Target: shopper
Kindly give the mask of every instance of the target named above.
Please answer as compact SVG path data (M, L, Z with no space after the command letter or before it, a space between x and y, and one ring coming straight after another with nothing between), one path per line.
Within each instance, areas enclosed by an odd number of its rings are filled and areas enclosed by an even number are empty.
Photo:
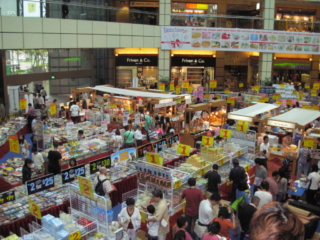
M305 233L305 229L304 225L298 217L287 207L276 202L272 202L262 207L255 212L253 217L250 223L250 233L249 240L303 240Z
M156 213L155 218L153 219L148 219L148 222L154 222L161 221L160 228L159 226L159 231L158 240L165 240L166 238L166 236L169 231L169 217L168 212L167 201L163 198L163 194L161 190L157 189L152 192L152 199L154 203L155 201Z
M291 132L287 132L285 137L282 139L282 143L283 147L288 148L289 148L292 143L292 134Z
M255 178L254 181L254 192L257 191L258 187L259 187L261 182L265 180L268 175L267 171L264 166L263 167L262 160L260 158L256 158L255 161L256 166L255 171L255 173L249 178Z
M131 131L131 129L129 129L129 126L125 126L124 141L125 144L124 145L125 148L133 147L135 146L134 141L134 131Z
M29 144L25 139L24 135L22 133L21 135L20 133L19 138L20 154L22 154L24 158L28 158L29 156L29 149L30 145Z
M194 231L198 237L198 238L202 238L203 234L206 232L209 225L212 221L212 220L218 216L218 212L216 207L214 206L219 206L219 205L221 198L219 194L217 193L213 193L209 198L201 201L199 208L199 218L195 225L195 227ZM213 207L214 208L216 209L214 211Z
M82 98L81 97L80 101L81 99L82 109L86 109L84 110L88 109L88 107L86 99Z
M126 203L127 207L122 209L117 218L120 224L123 229L128 235L128 239L135 240L137 239L137 230L140 228L141 224L141 215L139 209L135 207L135 200L132 198L127 198Z
M239 205L238 216L241 228L240 240L244 240L245 236L247 236L249 232L249 228L250 222L253 217L253 216L256 211L260 201L260 198L256 196L253 196L251 199L251 203L244 203Z
M46 98L47 94L44 88L43 86L40 92L41 95L44 101L44 104L46 102Z
M203 178L208 179L207 188L207 197L210 197L212 193L220 193L221 181L221 177L218 173L218 168L219 168L217 164L213 164L212 169L213 170L208 171L203 177Z
M50 115L49 114L48 110L45 105L41 105L40 112L41 116L41 120L43 117Z
M249 195L250 191L248 187L247 180L246 181L245 179L240 181L238 187L236 191L236 199L237 199L243 196L244 199L246 203L249 203Z
M188 224L187 229L187 230L190 235L194 237L194 231L193 227L195 223L198 218L199 206L201 202L204 198L201 190L197 189L196 186L196 179L194 178L189 178L188 181L189 188L185 189L182 194L181 197L182 201L184 198L186 201L185 212L185 216Z
M185 233L185 239L187 240L191 240L193 239L190 234L186 230L188 226L188 222L186 218L187 217L181 217L177 219L177 223L176 234L179 231L184 231Z
M135 144L136 142L136 147L142 146L142 140L143 136L141 132L141 127L142 126L138 125L136 126L136 130L134 134Z
M148 205L150 206L147 206L148 215L147 220L148 236L148 240L157 240L158 238L159 230L158 232L160 225L160 221L155 221L151 222L150 219L155 219L156 212L155 211L155 207L152 205Z
M68 167L70 168L75 167L77 166L77 162L75 158L71 158L69 161Z
M268 192L269 190L269 186L268 182L264 181L262 181L260 185L261 190L255 192L254 196L255 196L259 197L260 201L258 207L257 207L258 209L268 203L272 202L272 196L270 192Z
M285 167L281 167L279 170L279 177L277 181L278 185L278 193L276 199L276 201L280 202L285 200L286 196L287 189L288 185L288 181L286 177L285 176L286 171Z
M37 148L35 145L32 149L32 160L34 164L36 170L41 171L39 172L43 172L43 168L44 160L42 154L38 152Z
M80 109L78 105L74 102L73 102L71 107L70 110L71 114L71 118L74 124L77 124L78 122Z
M113 152L117 152L118 151L122 148L123 144L124 140L123 142L123 137L122 137L119 129L118 128L115 132L115 137L113 145Z
M61 154L58 150L59 145L57 141L54 141L53 144L53 150L49 151L48 156L48 173L52 173L52 174L56 175L61 173L61 164L62 158Z
M41 109L41 106L45 104L44 100L40 93L38 95L38 103L39 101L38 109Z
M36 108L34 109L39 109L39 99L36 93L34 93L33 96L33 106Z
M221 228L219 232L219 235L226 238L228 240L232 239L230 237L229 231L230 229L234 230L236 229L236 225L235 216L233 213L231 214L232 222L228 219L230 218L228 210L226 207L221 207L219 211L218 218L216 218L212 221L215 222L219 222Z
M213 222L213 223L209 225L208 230L208 232L204 233L202 240L220 240L221 238L218 234L220 231L221 227L219 223L220 222Z
M154 142L160 139L159 138L157 131L156 132L153 126L150 126L149 131L148 129L148 134L149 140L150 142Z
M311 172L308 176L306 180L302 180L300 181L307 182L311 182L308 189L307 190L306 195L306 199L308 204L316 205L317 203L317 202L315 198L315 194L317 193L319 186L318 186L320 182L320 176L318 172L319 171L318 166L319 165L313 164L311 167Z
M109 180L108 181L106 177L107 173L107 168L105 167L100 167L99 170L99 174L96 178L95 176L93 184L95 191L95 193L108 199L110 199L110 198L109 194L114 190Z
M267 182L268 182L269 186L269 192L271 193L272 197L272 201L276 201L276 197L278 193L278 185L277 181L279 177L280 176L279 171L273 171L272 176L273 177L268 177L264 180Z
M147 132L151 127L152 125L152 117L149 115L145 115L145 120L144 127Z
M195 103L195 104L199 104L202 103L202 102L199 97L197 97Z
M29 103L28 106L27 116L27 120L28 124L29 132L32 132L32 128L31 123L32 125L32 120L35 119L35 110L31 103Z
M52 115L50 113L51 117L56 118L60 117L59 116L58 105L57 99L54 99L53 102L54 105L55 103L55 107L56 113Z
M269 140L268 136L264 136L263 139L263 141L260 145L260 152L259 150L260 156L260 160L261 158L263 162L262 163L267 170L267 161L269 156L270 148Z
M166 122L166 134L172 133L173 135L175 132L175 131L170 122Z
M309 167L311 158L310 156L311 152L309 148L305 147L301 147L299 151L298 165L297 168L297 179L299 179L301 175L302 172L304 175L308 175Z
M173 240L186 240L187 239L186 236L186 232L182 230L179 230L179 231L175 233Z
M161 139L162 135L164 135L164 131L160 126L160 124L155 124L155 130L158 134L158 138Z
M234 166L231 170L229 176L230 181L234 182L232 184L231 202L235 201L236 199L236 191L238 187L240 181L248 178L247 177L247 176L244 169L243 168L239 166L239 161L238 159L234 159L233 162L233 166Z
M22 182L24 185L27 181L31 180L32 172L32 160L27 158L24 163L22 171Z
M83 130L78 130L78 141L80 141L84 139L85 139L84 132Z

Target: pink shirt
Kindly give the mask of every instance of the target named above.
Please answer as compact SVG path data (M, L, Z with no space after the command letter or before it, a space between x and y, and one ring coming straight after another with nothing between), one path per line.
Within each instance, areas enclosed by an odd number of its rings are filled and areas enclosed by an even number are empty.
M186 237L185 240L193 240L190 234L186 231L185 232ZM177 232L180 230L177 226L176 231ZM215 239L214 238L214 240L215 240ZM219 239L218 238L218 240L219 240Z
M208 233L204 233L202 240L220 240L220 238L215 235L211 235Z
M163 129L161 128L157 129L154 130L159 134L165 135L164 134Z
M30 106L29 108L28 106L28 115L31 116L35 116L35 111L34 107Z

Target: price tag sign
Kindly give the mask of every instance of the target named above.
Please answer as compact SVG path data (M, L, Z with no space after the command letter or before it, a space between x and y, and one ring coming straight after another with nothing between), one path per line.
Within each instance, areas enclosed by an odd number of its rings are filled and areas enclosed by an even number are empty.
M219 166L221 166L225 163L225 159L221 159L219 162Z
M192 84L189 84L188 89L188 93L192 93L193 92L193 88Z
M318 82L317 82L313 84L313 89L318 90L319 90L320 86L320 83Z
M249 126L249 122L248 121L238 120L237 127L236 125L236 130L242 132L247 132Z
M279 100L278 101L277 99L276 104L282 106L283 102Z
M179 188L182 186L182 180L180 179L174 182L174 189L178 189Z
M117 105L115 104L111 104L110 102L109 107L109 108L114 109L118 108L117 107Z
M252 87L252 90L259 91L260 89L260 85L256 85Z
M41 209L40 206L30 199L29 200L29 212L34 216L39 219L43 218L42 217Z
M161 152L162 151L166 148L167 148L167 141L166 139L162 139L156 142L151 143L153 144L153 148L157 150L157 152Z
M20 98L19 103L20 110L23 110L27 108L27 100L25 99L21 99Z
M52 115L56 114L56 103L51 103L50 106L50 115Z
M227 98L227 103L230 103L231 105L235 105L235 99L233 98Z
M84 196L89 198L94 199L94 193L93 186L91 180L84 177L78 176L78 182L80 190L80 193Z
M317 144L318 140L313 138L305 138L304 141L303 146L305 147L316 148L317 146Z
M202 145L205 146L213 146L214 142L214 138L213 137L203 136L202 137Z
M178 85L176 87L176 94L180 94L181 92L181 87L182 86Z
M313 110L317 110L318 112L319 108L317 105L312 105L311 108Z
M210 80L210 88L216 88L217 86L217 81L215 80Z
M206 173L206 169L204 168L203 168L199 170L199 175L202 176Z
M90 175L91 175L99 171L99 168L102 167L110 168L111 166L111 160L110 156L107 156L107 157L93 161L89 163L89 167Z
M285 84L280 84L280 88L284 88L285 86Z
M264 98L260 98L259 97L258 102L263 103L265 102Z
M303 105L302 108L305 109L311 109L311 106L307 105Z
M182 88L188 88L189 86L189 81L183 81Z
M297 95L299 92L295 90L293 91L293 95Z
M163 158L160 158L158 154L154 153L148 152L146 154L146 161L153 164L161 166L163 165Z
M191 147L187 145L181 144L179 144L177 149L177 153L180 155L182 155L189 156L190 154Z
M279 99L280 96L278 94L274 94L273 93L272 98L276 100Z
M305 84L304 87L306 89L310 89L310 84Z
M317 96L317 90L313 89L311 91L311 96Z
M82 238L81 231L79 230L75 232L74 232L69 235L69 240L80 240Z
M239 83L239 87L241 88L245 86L244 85L243 83Z
M174 82L170 82L170 86L169 90L172 91L174 91Z
M237 152L236 153L237 158L238 157L242 155L242 150L241 150Z
M45 176L31 180L26 182L27 190L28 195L34 194L45 190L50 188L54 187L54 175L52 174L50 174Z
M169 145L169 147L172 147L173 143L175 143L179 141L179 135L178 134L174 134L173 136L167 138L167 141Z
M20 153L20 150L18 138L16 135L9 135L9 148L11 152Z
M291 106L292 104L292 100L286 100L286 104Z
M8 202L15 201L15 190L11 190L6 192L0 193L0 204L3 204Z
M232 130L225 129L221 129L220 132L220 137L225 138L231 138L232 134Z
M204 94L204 98L206 99L210 99L211 95L210 97L210 94Z
M63 184L70 182L76 179L76 176L81 176L85 177L86 176L85 171L85 164L77 166L61 171L62 181Z
M159 86L159 90L160 90L164 91L165 89L165 83L160 83Z
M224 91L225 94L230 94L230 90L227 89L225 90Z

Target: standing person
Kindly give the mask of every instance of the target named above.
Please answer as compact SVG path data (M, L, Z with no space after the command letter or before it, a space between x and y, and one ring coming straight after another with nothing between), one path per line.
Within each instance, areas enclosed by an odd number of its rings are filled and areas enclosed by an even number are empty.
M67 3L69 2L71 1L69 0L64 0L62 1L66 3L67 4L63 4L62 6L62 10L61 8L62 12L62 17L63 19L67 19L68 18L69 10Z
M213 193L220 193L221 181L221 177L218 173L218 168L219 168L217 164L215 164L212 166L212 170L207 172L203 177L203 178L208 179L207 188L207 197L208 197Z
M218 206L219 206L220 200L221 200L221 196L217 193L213 193L209 198L201 201L199 208L199 218L195 225L195 227L194 231L198 237L198 238L202 238L203 234L206 232L209 225L212 221L212 220L218 216L218 212L213 210L213 207Z
M149 115L145 115L145 120L144 127L147 132L151 127L152 125L152 117Z
M84 110L88 109L87 103L86 98L85 100L82 96L81 101L82 105L82 109L86 109Z
M39 99L36 93L33 93L33 104L35 105L32 105L36 108L34 109L39 109Z
M19 138L20 154L22 154L24 158L28 158L29 154L29 149L30 145L29 144L25 139L24 135L22 133L21 135L20 133Z
M32 160L27 158L24 163L22 171L22 182L24 185L27 181L31 180L32 172Z
M148 220L151 219L155 219L156 212L155 211L155 207L153 205L149 205L148 207L147 205L148 216L147 220L148 236L148 240L157 240L158 238L158 232L160 225L160 221L156 221L152 222Z
M93 186L95 190L95 193L99 195L99 196L103 196L110 199L110 198L109 194L114 190L110 182L106 177L107 173L107 168L105 167L100 167L99 170L99 175L94 179Z
M165 240L166 238L166 236L169 231L169 218L168 211L167 202L164 198L163 200L163 194L161 190L157 189L152 192L152 198L153 202L155 202L156 213L155 218L151 219L148 219L148 222L160 222L159 232L158 236L158 240Z
M280 176L279 171L273 171L272 176L273 177L268 177L264 180L269 183L269 192L271 193L272 197L272 201L276 201L278 192L278 185L277 181L279 177Z
M52 174L56 175L61 173L61 164L62 158L61 154L58 150L59 145L57 141L54 141L53 144L54 149L50 151L49 150L48 157L48 173L52 173Z
M269 155L270 149L269 139L268 136L264 136L263 138L263 142L260 145L260 152L259 150L260 156L260 160L261 158L263 162L262 163L267 170L267 163Z
M222 148L223 146L223 142L221 137L219 136L218 135L215 139L214 145L215 147L219 147Z
M58 104L57 99L54 99L53 102L55 105L56 113L51 116L51 117L58 118L59 117L58 108Z
M122 209L117 218L120 224L128 235L128 239L135 240L137 239L137 231L140 227L141 223L141 215L139 209L135 207L135 200L132 198L127 198L126 203L127 207Z
M196 179L194 178L189 178L188 181L189 188L185 189L181 195L181 199L186 199L185 216L188 223L187 229L188 233L192 236L194 235L193 231L193 227L195 223L198 218L199 206L201 202L204 198L202 194L202 191L196 188Z
M255 173L249 178L255 178L254 181L254 192L257 191L258 187L262 181L263 181L267 178L268 174L266 169L265 168L262 163L262 160L260 158L256 158L255 161L256 166L255 171Z
M35 117L35 110L31 103L28 104L27 119L29 131L30 132L32 133L32 121Z
M163 128L161 128L159 123L157 124L155 124L155 130L158 134L159 140L162 136L163 134L164 136L164 132Z
M38 152L37 147L34 146L32 149L32 160L34 164L36 170L41 171L42 173L44 161L42 154Z
M303 172L304 175L307 175L308 173L310 162L308 161L312 158L310 158L311 151L306 147L301 147L299 151L298 165L297 170L297 179L299 179L302 172Z
M166 125L166 134L172 133L173 135L175 132L175 131L170 122L167 122Z
M155 127L151 126L150 126L149 130L146 132L148 132L149 140L150 142L154 142L160 139L159 138L157 131L153 128Z
M213 222L213 223L209 225L208 230L208 232L204 233L202 240L220 240L221 238L218 234L220 231L221 227L219 223L220 222Z
M212 221L215 222L219 222L221 228L219 232L219 235L226 238L228 240L232 239L230 237L229 231L230 229L234 230L236 229L236 225L235 216L232 212L232 222L228 219L230 214L229 213L227 208L225 207L221 207L219 211L218 218L216 218Z
M125 126L124 141L125 144L124 145L125 148L133 147L135 146L134 141L134 132L129 129L129 126Z
M134 133L134 138L136 143L136 147L142 146L142 138L143 136L141 132L141 126L139 125L137 125L136 130Z
M114 144L113 151L116 152L120 150L120 149L123 145L123 137L122 137L119 129L118 128L115 132L115 137L114 142L113 146Z
M238 187L240 181L246 179L247 177L247 176L244 169L243 168L239 166L239 161L238 159L234 159L233 162L233 166L234 166L231 170L229 175L229 179L233 182L232 186L231 201L232 202L236 200L236 191Z
M314 197L315 197L316 192L317 192L319 187L318 186L320 182L320 176L318 172L319 171L318 166L319 165L313 164L311 168L311 173L309 174L307 178L304 182L311 182L307 190L306 195L306 199L308 204L316 205L317 203L317 202Z
M38 109L41 109L41 106L45 104L43 103L45 103L43 98L39 92L38 96L38 100L39 106L38 104Z
M284 200L285 200L287 191L288 183L288 181L286 177L285 178L285 174L286 170L285 167L281 167L279 170L279 177L277 181L278 183L278 193L276 199L276 201L280 202Z
M177 225L176 232L180 231L184 231L185 233L185 240L192 240L193 238L191 236L186 230L188 226L188 223L186 217L181 217L177 219Z
M244 196L244 199L246 203L249 203L249 192L250 192L248 187L247 180L243 179L245 180L241 180L236 191L236 199L240 198L240 197Z
M257 210L257 206L258 206L260 202L260 198L256 196L253 196L251 199L251 203L240 204L239 207L238 214L238 218L240 223L241 229L240 240L244 240L244 237L248 234L250 222L253 217L254 214Z
M43 97L44 103L46 102L46 98L47 94L44 88L43 86L40 92L41 96Z
M272 196L270 192L268 192L269 188L269 186L268 182L264 181L262 181L260 186L261 190L256 192L255 192L254 196L255 196L259 197L260 201L258 206L257 207L258 209L264 205L269 203L272 202Z
M74 102L73 102L71 107L70 110L71 114L71 118L74 124L78 123L80 109L78 105Z

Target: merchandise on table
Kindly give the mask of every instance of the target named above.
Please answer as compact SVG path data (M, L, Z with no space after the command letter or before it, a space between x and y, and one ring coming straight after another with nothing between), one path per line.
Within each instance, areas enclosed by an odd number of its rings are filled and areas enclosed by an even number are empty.
M226 155L223 150L223 148L217 147L215 147L203 146L201 149L202 158L207 161L210 162L216 162L218 160L222 159L226 157Z
M19 118L14 118L9 121L2 126L0 128L0 146L4 144L8 141L8 136L17 134L27 123L27 121L26 119L22 117L17 117Z

